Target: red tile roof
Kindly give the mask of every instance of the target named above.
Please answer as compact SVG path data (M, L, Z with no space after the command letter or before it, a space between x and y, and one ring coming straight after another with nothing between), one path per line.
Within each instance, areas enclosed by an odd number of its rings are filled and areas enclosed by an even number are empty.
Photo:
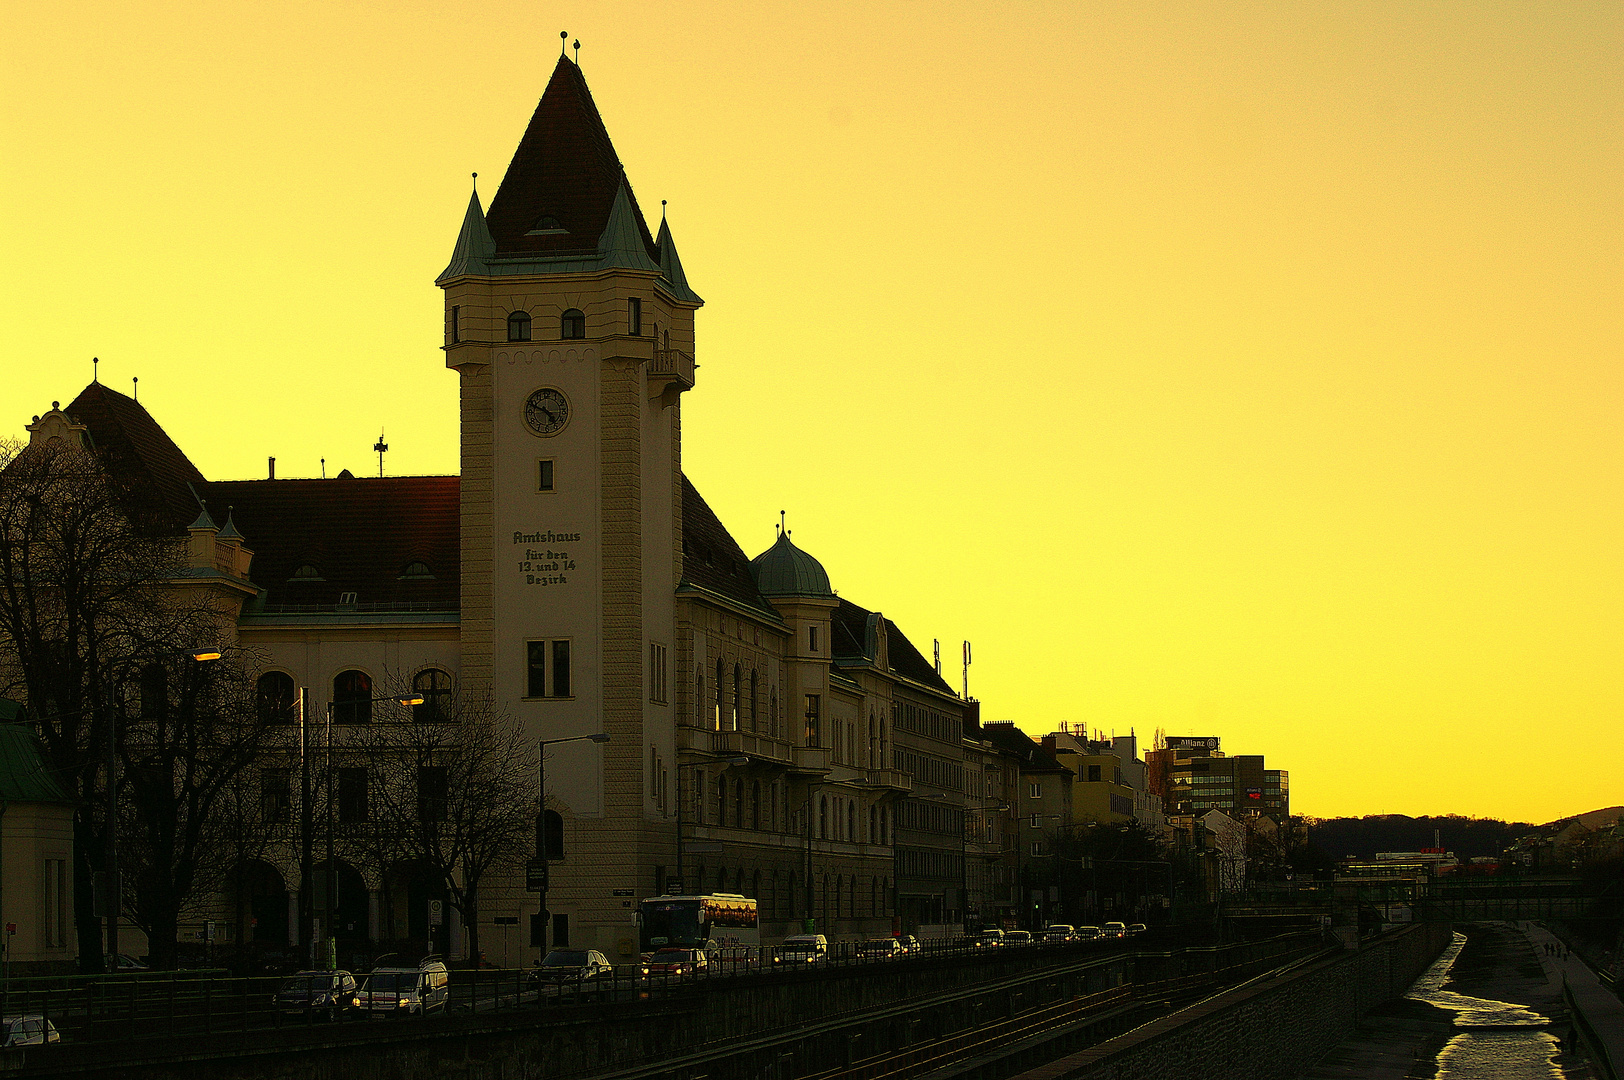
M485 217L499 256L507 254L595 251L608 220L624 170L578 66L561 57ZM654 240L633 195L631 202L640 235L651 259L660 262ZM551 235L529 236L544 216L553 218L565 232Z
M359 478L335 478L211 482L206 496L214 519L223 526L228 512L254 555L250 575L254 583L267 590L266 607L333 606L348 592L363 611L380 609L458 611L460 600L460 489L458 476ZM404 578L402 573L412 561L426 564L433 579ZM315 567L321 580L290 580L303 564Z

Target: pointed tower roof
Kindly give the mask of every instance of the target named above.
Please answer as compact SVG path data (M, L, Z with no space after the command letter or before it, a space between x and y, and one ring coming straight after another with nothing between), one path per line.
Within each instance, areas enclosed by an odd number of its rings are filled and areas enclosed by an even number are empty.
M496 250L476 189L471 196L450 262L436 280L436 284L464 274L484 274L487 269L487 260Z
M650 271L661 269L650 256L638 228L638 222L634 217L628 184L623 177L617 187L608 222L597 245L603 256L602 267L607 268L625 268Z
M623 184L637 238L651 261L657 258L654 244L605 127L578 66L561 56L485 217L499 257L594 252L604 235Z
M663 218L656 243L663 285L676 299L698 304L704 302L689 286L667 221Z

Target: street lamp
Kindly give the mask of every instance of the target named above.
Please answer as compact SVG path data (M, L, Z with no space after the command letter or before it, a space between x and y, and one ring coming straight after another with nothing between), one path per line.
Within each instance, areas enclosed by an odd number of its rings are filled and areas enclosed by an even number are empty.
M332 729L335 704L330 695L325 708L324 755L324 785L326 800L324 817L326 866L323 877L323 931L327 944L326 961L329 971L336 968L336 937L334 931L337 879L334 844L332 745ZM301 735L300 739L303 807L302 818L303 832L304 880L313 886L314 880L311 852L311 793L308 742L306 735L307 717L301 709ZM411 693L351 700L345 703L353 705L393 702L409 707L423 704L425 699L420 693ZM315 936L312 932L310 944L314 963ZM301 699L306 692L301 687ZM307 911L309 905L301 904Z
M122 891L119 875L117 848L117 770L115 709L109 708L105 744L107 777L104 867L107 899L105 911L107 956L118 956L119 919L122 907ZM215 647L199 647L162 654L154 659L161 659L165 656L187 656L197 663L219 660L221 653ZM124 675L141 660L126 660L118 671ZM110 702L114 688L110 683L108 693Z
M684 867L683 820L683 804L681 784L681 770L685 768L693 768L716 764L729 765L741 765L748 764L749 758L743 754L729 757L708 759L685 763L678 763L675 767L678 783L677 799L676 842L676 875L679 885L686 891L696 891L688 889Z
M546 796L545 767L546 748L551 745L577 741L589 741L601 744L610 742L610 735L600 732L588 735L540 740L538 758L538 810L536 830L536 856L528 868L527 885L539 893L537 920L540 927L532 931L532 947L539 945L545 952L550 934L547 927L547 895L549 884L549 869L545 832Z

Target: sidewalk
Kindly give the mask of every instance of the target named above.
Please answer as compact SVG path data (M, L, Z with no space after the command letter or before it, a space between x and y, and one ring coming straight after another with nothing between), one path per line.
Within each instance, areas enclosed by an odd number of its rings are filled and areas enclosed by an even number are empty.
M1558 990L1566 983L1576 1008L1603 1044L1614 1069L1624 1069L1624 1002L1600 981L1594 972L1543 926L1527 921L1516 923L1529 940L1549 982ZM1563 956L1547 955L1547 944L1562 950Z

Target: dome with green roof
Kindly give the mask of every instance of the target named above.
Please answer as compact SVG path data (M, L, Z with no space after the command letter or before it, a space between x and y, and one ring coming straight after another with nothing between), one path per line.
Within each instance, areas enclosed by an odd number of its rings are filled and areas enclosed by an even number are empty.
M752 561L751 565L758 591L765 597L803 597L834 598L828 575L819 562L791 542L787 531L781 531L775 544Z

